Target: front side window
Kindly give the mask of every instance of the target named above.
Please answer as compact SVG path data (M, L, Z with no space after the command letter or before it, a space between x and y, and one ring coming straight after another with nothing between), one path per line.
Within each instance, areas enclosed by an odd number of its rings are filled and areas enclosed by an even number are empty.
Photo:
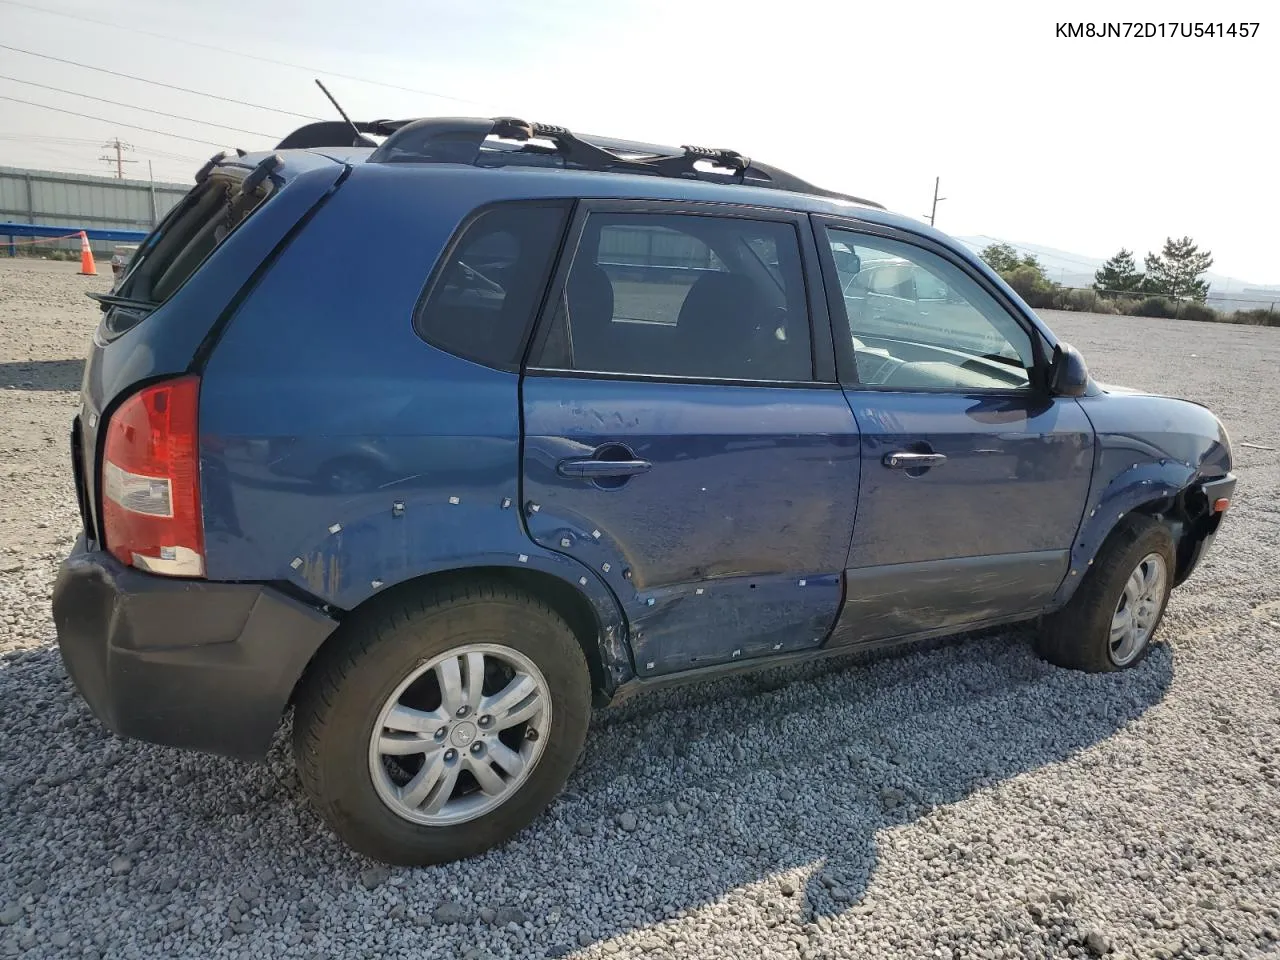
M542 296L565 223L566 210L558 205L511 204L488 209L470 222L446 256L428 294L416 313L415 325L421 337L444 350L494 367L509 368L519 364L527 331Z
M812 377L809 322L797 232L790 223L713 216L605 212L589 214L545 343L535 365L545 368L620 374L768 381L809 381Z
M1031 338L1014 318L960 268L929 251L890 239L830 227L828 233L859 385L909 390L930 389L1003 389L1027 387L1034 360ZM832 319L839 332L841 319L837 316Z

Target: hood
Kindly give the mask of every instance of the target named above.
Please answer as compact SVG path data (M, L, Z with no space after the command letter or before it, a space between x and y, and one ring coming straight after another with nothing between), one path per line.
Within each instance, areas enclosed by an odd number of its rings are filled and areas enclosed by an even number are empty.
M1130 395L1137 394L1143 394L1147 392L1145 391L1121 385L1112 384L1095 381L1096 386L1102 391L1109 394L1126 394Z

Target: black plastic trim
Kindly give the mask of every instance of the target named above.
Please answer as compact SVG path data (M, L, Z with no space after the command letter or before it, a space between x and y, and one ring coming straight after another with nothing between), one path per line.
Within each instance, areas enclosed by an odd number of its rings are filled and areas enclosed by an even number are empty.
M279 143L275 149L310 149L326 147L374 146L373 141L354 142L353 125L359 133L388 136L410 121L379 120L375 121L321 121L307 124L294 130Z
M215 582L158 577L123 566L108 553L88 550L83 536L60 568L53 592L53 611L59 646L67 671L96 716L119 736L250 759L265 755L296 682L318 648L338 625L332 618L264 584Z
M735 150L689 146L663 146L575 133L561 126L525 121L517 118L436 117L402 121L386 121L340 124L335 121L308 125L293 132L278 146L350 146L352 125L362 132L389 133L388 138L367 158L369 163L457 163L480 166L482 159L497 160L500 165L558 166L569 169L641 174L663 177L752 186L843 201L883 209L877 202L824 189L771 165L755 162ZM486 156L483 147L490 136L525 145ZM710 171L696 166L706 161L719 168Z
M732 660L648 678L635 677L622 683L615 690L608 704L616 706L639 695L696 683L723 679L727 677L838 657L848 658L852 662L872 662L883 654L891 654L899 648L964 636L995 627L1035 620L1036 613L994 618L957 627L951 626L926 630L904 636L889 638L857 645L826 645L784 654L772 654L747 660Z
M734 386L814 389L840 389L841 384L824 381L781 381L679 376L660 374L644 374L625 372L584 371L554 368L528 367L525 375L545 377L631 381L661 383L671 383L712 386Z
M967 629L969 625L1009 617L1032 617L1042 612L1066 574L1071 556L1066 549L933 560L846 569L844 577L845 598L829 643L836 646L855 646L886 641L935 629L954 630Z

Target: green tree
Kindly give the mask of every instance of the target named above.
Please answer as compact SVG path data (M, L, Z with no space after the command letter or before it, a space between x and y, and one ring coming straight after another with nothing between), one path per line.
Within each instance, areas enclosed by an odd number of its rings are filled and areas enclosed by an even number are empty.
M981 251L980 255L983 260L1001 275L1012 273L1020 267L1031 267L1043 274L1043 269L1035 256L1030 254L1020 256L1017 250L1009 244L1003 243L994 243L989 245Z
M1017 252L1014 248L1007 244L994 242L981 251L980 256L986 263L999 273L1012 272L1019 264Z
M1060 290L1059 285L1046 279L1038 265L1022 264L1012 271L1002 274L1006 282L1033 308L1049 308L1055 306L1055 300Z
M1132 251L1122 248L1117 254L1105 262L1095 274L1094 289L1101 293L1114 292L1137 292L1143 289L1144 275L1138 272Z
M1177 298L1188 298L1201 303L1205 302L1209 287L1208 282L1199 278L1214 263L1210 251L1201 252L1189 236L1178 240L1168 237L1160 255L1148 254L1145 260L1146 275L1144 287L1151 292Z
M1048 280L1038 259L1032 254L1021 255L1010 244L994 243L985 248L979 255L989 265L1032 307L1052 307L1060 286Z

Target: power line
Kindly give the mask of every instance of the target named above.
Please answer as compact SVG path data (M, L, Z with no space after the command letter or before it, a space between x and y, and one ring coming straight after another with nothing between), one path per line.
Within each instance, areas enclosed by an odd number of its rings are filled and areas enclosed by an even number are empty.
M140 126L120 121L111 120L82 113L18 98L0 95L0 100L8 101L36 107L78 117L151 133L159 135L217 147L224 147L228 144L201 139Z
M5 80L107 104L141 111L167 118L193 122L206 126L265 138L273 141L280 138L274 135L216 123L173 114L149 108L112 100L48 85L0 74L0 80Z
M205 162L208 158L206 157L196 157L188 155L177 154L164 151L144 145L138 145L138 150L144 155L158 159L178 161L189 161L199 163Z
M89 158L90 147L102 147L102 139L82 139L0 134L0 149L7 141L29 146L41 154L52 153L83 161ZM145 144L135 144L135 153L142 158L150 157L163 161L176 161L186 163L202 164L209 157L178 154L161 150Z
M84 148L77 148L69 146L58 146L43 144L38 146L41 154L50 153L73 159L77 161L85 161L86 159Z
M1038 253L1031 251L1038 257L1043 256L1061 260L1065 260L1085 266L1095 267L1106 258L1086 259L1080 256L1063 253ZM1024 245L1018 243L987 235L976 235L975 239L987 240L996 243L1002 243L1016 247L1023 247ZM0 0L1 3L7 0Z
M101 146L101 139L51 137L38 135L0 134L0 141L6 141L27 143L37 146L43 150L57 150L62 146L75 146L80 145ZM202 163L208 158L174 153L139 143L136 149L144 154L158 158ZM59 147L51 146L56 143Z
M307 120L321 120L325 118L275 108L201 91L136 76L108 69L94 66L77 61L40 53L0 43L2 49L114 76L181 92L243 106Z
M35 166L24 165L23 169L46 171L54 173L68 173L81 175L94 176L101 178L104 174L101 168L90 168L68 165L59 160L52 162L47 165Z
M48 14L157 38L266 63L312 73L319 73L334 77L446 100L478 106L493 106L478 101L400 85L358 76L339 73L327 68L302 65L246 53L169 35L59 11L51 10L15 0L0 0L0 3Z
M57 137L33 134L0 134L0 140L25 141L36 143L87 144L96 145L100 144L100 139Z

